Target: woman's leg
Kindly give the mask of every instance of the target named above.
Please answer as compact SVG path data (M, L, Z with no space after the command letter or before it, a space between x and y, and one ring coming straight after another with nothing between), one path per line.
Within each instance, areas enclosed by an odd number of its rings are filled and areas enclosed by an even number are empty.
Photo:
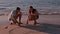
M37 23L36 19L35 21L34 19L34 25L38 24Z

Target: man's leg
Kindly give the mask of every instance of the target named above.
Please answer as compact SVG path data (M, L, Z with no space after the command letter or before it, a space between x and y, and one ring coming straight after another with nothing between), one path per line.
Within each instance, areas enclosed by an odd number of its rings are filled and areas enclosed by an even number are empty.
M19 20L18 25L19 27L21 23L22 25L21 20L21 15L18 16Z
M13 17L12 21L13 21L14 24L18 23L17 18L18 17Z

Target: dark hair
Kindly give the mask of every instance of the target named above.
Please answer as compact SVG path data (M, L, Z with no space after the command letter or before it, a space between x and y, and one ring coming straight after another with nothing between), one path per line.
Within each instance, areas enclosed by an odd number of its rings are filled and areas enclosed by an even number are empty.
M33 8L31 5L30 8Z
M15 9L20 10L20 8L18 7Z
M33 9L32 13L35 13L36 11L36 9Z

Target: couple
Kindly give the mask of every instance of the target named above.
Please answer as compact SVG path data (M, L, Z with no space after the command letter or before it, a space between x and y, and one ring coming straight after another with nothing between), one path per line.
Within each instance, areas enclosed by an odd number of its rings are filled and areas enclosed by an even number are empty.
M22 14L19 7L16 8L16 10L11 11L11 14L9 15L9 21L12 21L11 24L16 24L17 22L18 26L20 26L20 24L23 24L21 23L21 17L22 17ZM27 19L27 24L28 24L28 21L34 21L34 25L36 25L37 22L36 21L39 17L37 10L33 8L32 6L29 7L29 12L28 12L28 19ZM17 21L17 18L19 21ZM19 18L19 19L18 18Z

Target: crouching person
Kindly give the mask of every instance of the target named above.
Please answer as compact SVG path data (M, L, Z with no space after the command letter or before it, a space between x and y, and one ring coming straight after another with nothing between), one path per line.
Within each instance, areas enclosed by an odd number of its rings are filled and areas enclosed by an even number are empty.
M17 22L19 27L21 23L22 25L21 20L22 15L19 7L17 7L16 10L11 11L10 15L9 16L9 21L12 21L11 24L16 24ZM19 19L19 21L16 20Z
M28 16L27 23L28 25L28 21L34 21L34 25L38 24L37 23L37 21L35 21L39 18L39 14L38 11L31 6L30 7L28 12Z

